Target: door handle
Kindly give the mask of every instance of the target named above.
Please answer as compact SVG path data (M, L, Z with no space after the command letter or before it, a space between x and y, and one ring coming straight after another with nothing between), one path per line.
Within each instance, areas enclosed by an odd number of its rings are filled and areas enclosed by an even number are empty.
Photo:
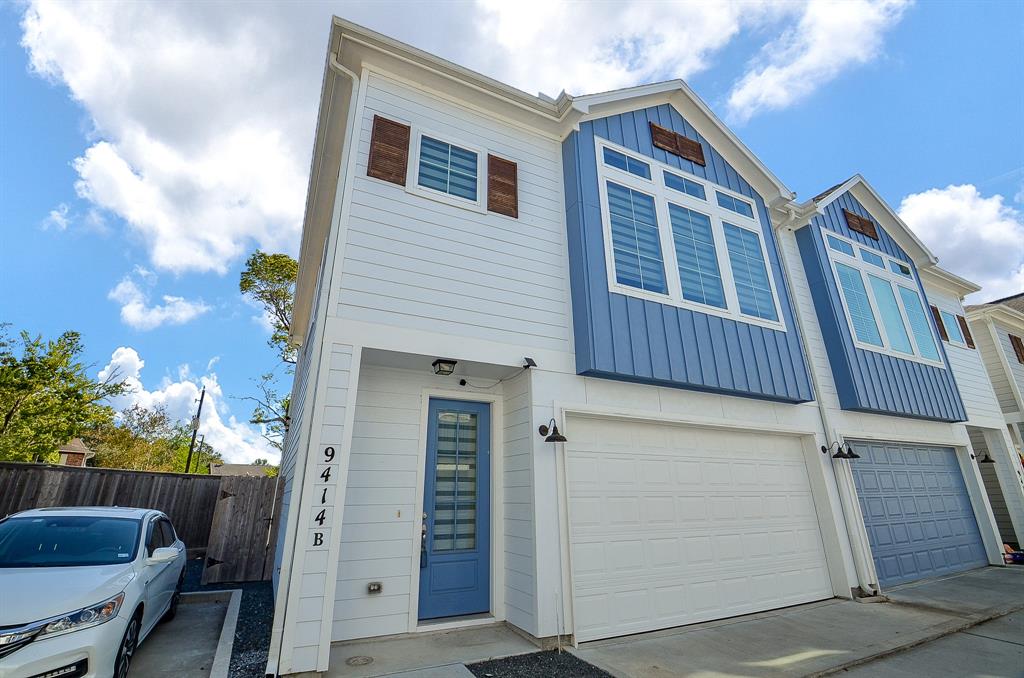
M427 564L427 525L428 517L426 512L423 512L422 516L421 535L420 565L421 569L425 568Z

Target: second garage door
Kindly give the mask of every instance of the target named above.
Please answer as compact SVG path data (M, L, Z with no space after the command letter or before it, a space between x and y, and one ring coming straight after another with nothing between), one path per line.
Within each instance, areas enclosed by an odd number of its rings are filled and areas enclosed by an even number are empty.
M624 635L755 612L833 597L801 445L796 438L611 420L580 418L572 420L567 446L569 510L575 635L581 641Z
M880 442L864 443L853 442L853 447L862 457L852 462L852 469L879 582L883 586L890 586L918 579L948 574L988 565L982 539L958 461L952 448Z

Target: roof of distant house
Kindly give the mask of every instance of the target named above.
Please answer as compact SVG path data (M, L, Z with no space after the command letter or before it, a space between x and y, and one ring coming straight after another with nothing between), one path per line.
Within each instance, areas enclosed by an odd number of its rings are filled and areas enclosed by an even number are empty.
M83 441L79 438L74 438L63 446L58 451L59 453L74 454L84 454L88 458L94 456L95 454L91 449L87 447Z
M220 464L212 463L210 466L210 475L238 476L264 476L268 467L266 465L248 464Z

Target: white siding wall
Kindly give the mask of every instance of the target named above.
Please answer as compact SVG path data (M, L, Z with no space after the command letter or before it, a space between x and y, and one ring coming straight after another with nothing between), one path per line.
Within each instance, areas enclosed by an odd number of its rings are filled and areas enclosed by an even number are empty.
M521 130L372 72L368 79L355 172L337 309L339 317L365 322L444 333L531 348L567 352L572 351L559 143ZM365 176L374 114L417 126L437 137L483 149L517 162L519 181L519 219L469 210L408 192L405 188ZM418 162L410 153L410 165Z
M999 414L999 404L990 379L986 370L980 350L972 349L949 342L943 342L948 357L968 416L968 424L999 427L1002 423L1002 418ZM926 292L929 302L941 310L960 316L965 315L960 300L953 295L938 289L926 285ZM972 328L972 337L978 347L977 338Z
M535 590L536 582L536 567L533 480L533 439L535 435L530 414L530 374L524 373L504 384L504 529L505 551L504 557L506 618L508 622L532 634L537 635L537 625Z
M1020 363L1017 358L1010 340L1010 336L1011 332L1017 336L1021 336L1024 340L1024 334L1019 330L1011 330L1006 326L996 321L994 324L999 340L999 345L1004 355L1009 366L1010 377L1016 386L1016 394L1024 394L1024 364ZM1017 411L1018 405L1015 401L1010 411Z
M971 322L970 327L980 354L989 376L1000 407L1003 413L1012 413L1017 411L1016 399L1010 383L1010 377L1000 357L1002 350L992 339L989 321L985 320ZM1010 356L1015 362L1016 358L1011 346ZM997 328L997 332L1003 332Z
M293 665L296 670L311 670L310 666L315 666L320 647L320 640L327 602L325 592L328 574L334 569L329 566L330 529L340 529L336 522L332 528L318 528L312 519L321 506L309 503L304 515L299 515L297 548L304 550L297 592L297 614L294 618L294 638ZM326 389L316 389L325 396L313 405L314 425L321 424L311 435L311 444L305 452L310 455L331 445L343 456L345 414L349 401L350 380L353 358L353 346L332 343L327 360L326 370L321 370L321 379L326 376ZM314 494L320 485L320 465L311 459L306 468L307 493ZM344 473L334 473L329 483L328 508L332 508L339 484L344 478ZM326 533L323 545L314 546L314 535L318 532Z
M356 400L349 477L337 575L332 641L409 632L416 619L410 617L411 593L419 583L419 562L413 558L417 542L417 515L423 510L417 499L424 459L423 419L424 389L451 389L454 385L451 377L439 377L429 373L363 365ZM512 469L521 466L521 425L522 416L514 414L523 396L520 378L509 383L512 415L504 430L494 432L513 454ZM528 579L531 565L524 565L515 557L529 545L516 544L516 552L506 556L505 562L513 561ZM488 389L462 389L469 400L476 393L500 393L504 384ZM510 613L512 623L528 624L530 609ZM505 510L523 518L531 515L528 504L524 509L515 503ZM372 595L367 593L367 583L381 580L384 592ZM518 588L529 588L529 581L507 574ZM505 525L505 534L522 532L522 527ZM512 493L513 497L529 497L529 490ZM510 483L506 468L505 485ZM492 471L501 466L492 463Z

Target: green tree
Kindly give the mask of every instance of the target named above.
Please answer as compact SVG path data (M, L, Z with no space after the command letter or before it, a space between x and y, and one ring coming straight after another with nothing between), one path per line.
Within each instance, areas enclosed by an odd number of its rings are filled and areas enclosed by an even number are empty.
M100 381L87 376L88 366L80 360L84 350L79 333L69 331L52 341L22 331L16 339L9 338L6 325L0 325L0 460L31 462L57 461L57 449L72 438L80 436L87 430L112 422L114 411L102 401L126 391L127 387L116 371Z
M84 436L85 442L97 453L93 461L96 466L144 471L184 472L191 440L191 428L184 422L174 421L162 406L149 409L136 405L122 411L116 423L98 426ZM193 466L196 473L208 473L208 463L223 461L210 445L204 443L197 448L193 456Z
M288 375L293 375L297 352L290 342L290 334L295 288L298 270L298 263L287 254L279 253L270 254L257 250L247 259L245 267L241 274L239 288L242 295L260 306L271 320L273 331L268 343L276 352ZM277 450L282 450L287 427L290 397L278 389L276 370L262 374L255 381L259 395L242 398L256 403L249 422L265 426L263 435Z
M240 277L239 289L243 295L261 306L272 322L273 332L267 343L277 351L282 362L292 364L296 363L296 352L289 339L298 266L297 261L288 255L281 253L270 254L257 250L247 260Z
M253 465L264 467L264 471L268 477L276 477L279 472L279 467L272 465L270 465L268 460L264 458L258 458L253 461Z

